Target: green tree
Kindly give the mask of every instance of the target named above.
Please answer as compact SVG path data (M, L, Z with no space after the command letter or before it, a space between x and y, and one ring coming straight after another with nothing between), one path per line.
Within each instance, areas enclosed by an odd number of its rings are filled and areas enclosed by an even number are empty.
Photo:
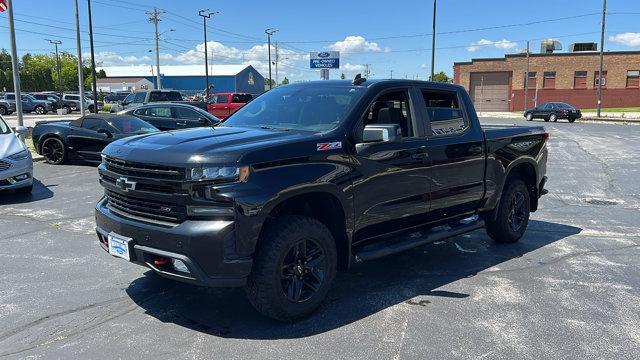
M447 76L445 72L441 71L435 74L434 73L433 81L437 82L448 83L452 82L452 79Z
M12 61L11 56L7 51L7 50L3 48L0 52L0 70L4 71L11 70L12 68Z
M346 80L346 76L343 72L340 77L340 78L344 80L345 78Z
M9 91L10 87L6 77L5 71L1 70L0 71L0 91Z
M281 83L283 85L289 84L290 82L288 78L286 76Z
M102 79L107 77L106 73L104 69L100 69L97 73L96 76L98 79Z

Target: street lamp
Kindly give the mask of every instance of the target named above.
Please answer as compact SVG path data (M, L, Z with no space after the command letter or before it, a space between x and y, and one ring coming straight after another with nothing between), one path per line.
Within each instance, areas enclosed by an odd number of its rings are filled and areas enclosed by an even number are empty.
M279 30L273 28L269 28L265 30L265 32L268 37L268 56L269 76L269 89L272 89L272 84L271 63L271 36Z
M60 59L58 51L58 45L63 43L59 40L44 39L55 46L55 53L57 66L58 78L59 86L58 87L60 96L62 96L63 90L62 83L61 68Z
M214 15L220 13L216 11L211 12L209 9L201 9L197 14L203 18L204 39L205 61L205 101L209 96L209 82L208 61L207 37L207 19Z

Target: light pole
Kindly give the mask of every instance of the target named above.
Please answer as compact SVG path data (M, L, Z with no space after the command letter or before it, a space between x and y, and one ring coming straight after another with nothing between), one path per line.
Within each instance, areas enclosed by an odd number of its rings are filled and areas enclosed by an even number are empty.
M597 117L601 117L601 110L602 90L603 70L604 60L603 62L604 43L605 31L606 9L606 0L604 0L603 3L601 30L600 54L599 55L599 78L597 92Z
M58 78L58 83L59 81L58 88L60 96L62 96L63 90L62 81L61 70L60 59L58 51L58 45L62 43L62 42L58 40L44 39L55 46L55 52L57 68Z
M272 83L271 62L271 36L279 30L273 28L269 28L265 30L265 32L268 37L268 57L269 77L269 89L272 89Z
M9 29L11 48L12 72L13 78L14 90L16 102L16 110L18 121L18 126L24 126L22 108L20 79L18 58L17 55L17 50L15 37L15 33L13 11L12 0L6 0L8 16ZM20 134L21 140L24 141L24 137Z
M207 9L202 9L197 14L203 18L204 39L205 61L205 82L206 86L205 87L205 101L209 96L209 84L208 59L207 36L207 19L214 15L219 13L217 11L211 12Z
M435 57L435 47L436 25L436 1L438 0L434 0L433 5L433 15L432 30L432 34L431 55L431 66L430 81L433 81L434 77L434 69L435 63L434 65Z
M91 4L91 0L87 0L88 6L88 16L90 45L91 57L92 84L93 103L94 107L94 111L97 115L98 110L97 93L97 81L95 61L95 57L93 35L92 21ZM80 101L84 101L84 90L80 94Z
M75 0L75 7L76 29L77 55L78 65L78 78L79 94L83 95L84 91L84 79L82 59L81 43L80 28L79 13L78 0ZM80 101L80 115L83 116L85 115L85 106L84 101Z

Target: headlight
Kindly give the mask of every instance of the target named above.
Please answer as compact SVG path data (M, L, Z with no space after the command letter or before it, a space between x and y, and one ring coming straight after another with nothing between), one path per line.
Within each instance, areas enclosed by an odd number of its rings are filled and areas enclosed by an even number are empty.
M245 181L248 176L248 167L202 167L198 168L192 168L190 172L190 180L214 180L241 181Z
M30 155L29 151L25 149L19 152L9 156L7 158L11 160L17 161L27 159Z

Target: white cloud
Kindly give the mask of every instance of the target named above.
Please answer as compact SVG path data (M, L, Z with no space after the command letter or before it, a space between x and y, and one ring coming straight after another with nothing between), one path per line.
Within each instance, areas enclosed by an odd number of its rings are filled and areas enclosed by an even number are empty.
M328 47L332 50L346 53L357 52L378 52L383 51L388 52L391 50L388 48L382 49L377 43L373 42L366 41L365 37L359 36L347 36L344 40L336 42Z
M348 63L341 65L341 69L345 70L346 71L361 71L365 69L364 65L360 64L353 64Z
M427 64L423 63L421 64L420 64L419 68L422 69L426 69L428 67Z
M99 52L95 54L96 63L105 66L123 65L142 64L151 61L151 57L146 55L140 56L132 56L134 55L124 56L119 54L115 52L104 51L106 52ZM86 53L82 55L86 59L90 59L90 53Z
M516 47L517 43L510 41L505 39L497 41L493 41L486 39L482 39L476 42L472 42L466 49L470 52L474 52L484 47L494 47L498 49L508 50Z
M640 32L625 32L627 33L622 33L614 35L609 37L609 41L615 43L624 45L630 47L640 47Z

